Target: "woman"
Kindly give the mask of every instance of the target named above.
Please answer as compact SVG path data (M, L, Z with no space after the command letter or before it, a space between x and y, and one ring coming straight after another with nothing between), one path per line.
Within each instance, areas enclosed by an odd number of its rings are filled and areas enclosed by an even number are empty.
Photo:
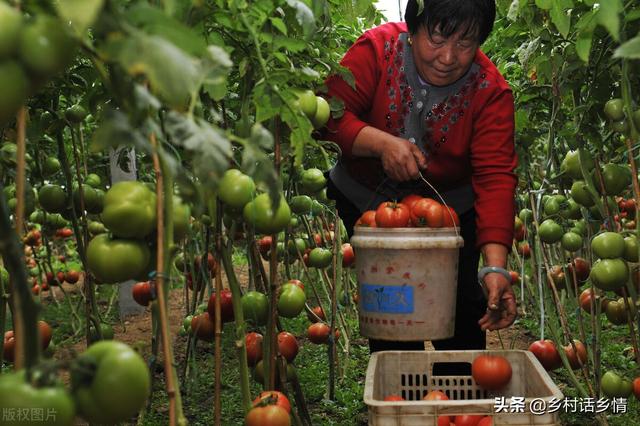
M514 146L513 93L495 66L479 49L492 30L495 17L495 0L424 0L424 10L420 11L416 0L409 0L405 15L405 23L388 23L367 31L346 53L341 63L353 73L355 88L337 75L327 79L328 96L344 101L344 114L330 120L325 138L335 142L342 148L342 157L329 174L328 197L335 199L338 211L350 235L356 220L364 211L376 208L382 201L401 198L411 192L433 197L421 177L433 184L460 216L464 246L460 252L455 335L450 339L432 342L437 349L482 349L486 348L485 331L508 327L516 318L516 304L506 266L513 236L514 194L517 179L513 171L517 164ZM394 342L370 340L370 351L424 349L423 342ZM486 266L478 273L480 253ZM477 282L481 274L487 296Z

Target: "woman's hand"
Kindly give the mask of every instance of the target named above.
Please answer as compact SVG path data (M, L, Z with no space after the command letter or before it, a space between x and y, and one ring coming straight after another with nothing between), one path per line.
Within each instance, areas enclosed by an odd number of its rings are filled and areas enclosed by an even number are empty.
M502 275L498 273L488 273L484 279L484 285L488 293L487 311L483 317L478 322L483 331L490 330L497 330L505 328L511 325L515 321L517 312L515 295L511 287L511 283Z
M364 157L378 157L381 161L385 172L392 180L400 182L418 179L420 170L426 169L427 164L425 156L419 148L407 140L397 137L373 127L367 126L360 131L354 142L352 150L353 155Z
M392 180L400 182L405 181L414 180L419 177L419 171L426 168L426 159L424 155L417 146L406 140L401 138L390 136L394 139L385 140L380 157L385 172Z

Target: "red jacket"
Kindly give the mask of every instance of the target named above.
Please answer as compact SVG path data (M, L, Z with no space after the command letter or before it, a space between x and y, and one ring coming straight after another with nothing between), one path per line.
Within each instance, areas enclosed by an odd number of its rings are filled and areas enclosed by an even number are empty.
M514 107L511 89L495 66L479 49L475 59L476 71L468 74L464 83L455 95L436 105L426 114L424 142L428 165L425 177L441 191L471 184L475 195L474 205L477 215L477 246L495 241L511 248L513 236L514 216L514 195L517 179L513 171L517 164L514 143ZM360 129L369 125L398 136L403 133L404 117L413 106L411 86L407 84L406 70L402 69L402 54L410 54L408 43L399 40L399 34L408 32L404 23L388 23L375 28L364 33L344 56L341 64L350 69L355 78L356 91L338 75L327 79L328 96L343 99L345 108L343 117L329 121L325 139L335 141L342 149L342 159L351 177L371 189L375 189L385 176L379 159L352 156L352 145Z

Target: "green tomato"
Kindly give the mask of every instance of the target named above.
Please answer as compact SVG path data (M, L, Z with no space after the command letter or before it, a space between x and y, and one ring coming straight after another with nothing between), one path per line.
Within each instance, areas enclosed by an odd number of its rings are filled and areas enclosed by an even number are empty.
M42 209L49 213L58 213L64 210L66 206L66 194L63 188L58 185L43 185L38 192L38 200Z
M89 343L93 343L97 342L101 340L113 340L114 336L114 331L112 326L106 323L102 322L100 324L100 329L102 338L100 340L100 337L96 331L95 327L91 326L89 330Z
M33 223L36 223L41 225L44 224L45 219L44 216L44 212L41 210L35 210L29 217L29 221Z
M607 371L602 375L600 385L604 395L610 398L626 398L633 392L633 384L628 380L621 377L612 371Z
M538 231L540 239L544 242L550 244L555 243L561 240L563 234L562 227L553 220L551 219L547 219L541 223Z
M96 221L89 221L88 225L88 229L89 233L93 236L105 233L107 232L107 230L103 223Z
M278 207L274 210L269 194L264 193L259 195L253 200L246 204L243 210L243 217L248 224L254 226L257 232L265 234L274 234L284 230L288 226L291 216L291 210L281 193Z
M13 55L16 51L21 31L23 24L22 15L19 10L14 8L3 2L4 3L0 3L0 61L4 61Z
M640 130L640 109L633 112L632 117L633 122L635 125L636 129Z
M315 247L309 254L309 262L310 266L318 268L325 268L331 265L333 258L333 254L331 250L325 248L319 247Z
M224 174L219 184L218 197L222 202L237 210L241 209L255 197L255 184L252 178L237 169L229 169Z
M263 293L256 291L250 291L242 296L241 300L243 313L246 320L252 321L254 325L259 326L266 325L269 312L269 305L267 296Z
M313 215L317 216L321 214L323 212L324 208L322 204L316 200L313 200L312 205L312 209L311 211Z
M624 238L624 252L623 257L626 261L631 262L637 263L639 259L638 250L639 250L637 238L633 234Z
M106 227L115 235L122 238L143 238L150 234L155 228L156 224L156 196L144 183L136 181L123 181L115 184L108 190L104 198L104 206L102 216L103 221Z
M625 134L628 132L629 128L629 124L627 120L623 119L619 121L615 121L611 122L611 129L619 133Z
M289 253L291 256L295 256L297 258L299 251L302 255L303 254L307 247L306 241L304 239L300 238L296 238L288 241L287 249Z
M75 104L65 110L64 115L66 119L70 122L74 124L78 124L82 122L87 117L87 112L85 108L78 104Z
M103 191L94 188L88 184L82 183L82 196L84 203L84 209L88 212L94 214L98 214L102 212L104 205L104 199L105 195ZM81 195L79 187L73 189L73 197L74 207L79 213L81 210Z
M330 115L330 107L327 101L322 97L317 96L317 109L315 115L311 121L314 126L314 128L318 129L325 126L329 119Z
M318 102L315 95L313 91L309 90L304 90L299 94L297 102L301 110L310 120L314 118L316 114L318 107Z
M93 376L90 380L76 384L76 401L82 417L93 423L118 423L128 419L142 409L150 393L150 376L146 363L140 355L125 344L117 341L101 341L92 345L78 358L88 362L95 363L96 368Z
M75 413L74 403L63 387L58 386L37 388L26 382L24 369L17 372L6 373L0 377L0 412L3 416L2 426L32 426L45 424L53 426L69 426L73 424ZM43 413L42 419L32 416L38 412ZM12 420L6 416L11 413L17 414ZM22 413L24 417L17 417L18 412Z
M573 252L580 250L582 246L583 241L582 236L573 232L566 232L562 237L561 241L561 245L564 249L568 251Z
M89 185L94 188L98 188L101 187L101 180L100 176L94 173L89 173L86 177L84 181L87 185Z
M560 211L560 206L559 202L555 199L553 198L549 198L544 204L544 212L545 216L552 216L558 214Z
M519 217L522 222L527 225L532 223L533 221L533 211L527 208L523 208L519 213Z
M618 98L614 98L606 102L604 108L604 112L608 119L612 121L618 121L624 119L625 115L624 114L624 104L622 99Z
M608 291L617 289L625 285L629 277L629 269L627 263L621 259L600 259L594 263L591 269L590 276L591 280L596 287Z
M569 177L575 179L582 179L582 174L580 165L579 152L578 150L568 151L560 166L560 171L567 175ZM592 170L594 166L594 161L591 155L588 151L584 150L584 159L585 163L584 166L586 170Z
M302 289L294 284L284 284L281 289L280 295L279 295L277 307L279 315L288 318L293 318L299 315L304 308L306 301L306 295Z
M620 165L618 164L611 163L603 165L602 176L606 195L620 195L631 183L631 171L629 167Z
M592 207L595 203L589 191L588 192L587 186L583 180L577 180L573 182L571 189L571 196L575 202L585 207Z
M150 253L149 249L145 243L137 240L117 239L112 239L106 234L100 234L93 238L88 245L87 250L87 265L91 272L103 283L117 283L130 279L141 278L142 274L147 271L150 259Z
M322 189L326 186L326 179L322 171L316 168L311 168L303 171L301 175L300 184L300 190L307 194L312 194L316 193Z
M0 124L5 123L13 118L20 107L26 99L29 91L29 81L23 69L19 64L12 60L0 62L0 93L3 93L0 97Z
M604 232L594 237L591 243L591 247L594 254L598 257L604 259L610 259L619 258L623 256L625 252L625 242L623 236L615 232Z
M52 176L57 173L61 170L61 164L59 160L55 157L47 157L42 165L42 173L44 177L48 177Z
M191 324L193 319L193 315L187 315L183 321L183 329L187 331L190 331L191 329Z
M74 40L67 32L66 26L60 21L48 15L39 14L33 22L23 28L21 34L18 52L22 63L35 75L43 77L50 77L64 70L75 56L76 44Z
M181 199L175 195L173 197L173 221L174 241L178 241L183 239L186 235L188 230L191 216L191 210L188 204L182 203Z
M307 195L298 195L293 197L292 197L289 204L291 209L293 213L303 215L307 214L311 212L312 204L312 199Z

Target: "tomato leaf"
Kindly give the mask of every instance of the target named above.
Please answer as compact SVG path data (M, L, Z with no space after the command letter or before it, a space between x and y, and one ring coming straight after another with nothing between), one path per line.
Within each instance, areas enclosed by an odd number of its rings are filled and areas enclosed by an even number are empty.
M551 19L561 35L567 39L570 28L570 18L568 12L563 9L559 1L553 1L550 13Z
M616 49L613 56L617 58L640 59L640 34L633 38L629 40Z
M608 0L606 1L600 2L597 14L598 23L606 28L615 41L619 41L620 35L620 20L619 15L623 9L622 0Z
M202 119L181 114L171 110L166 116L165 127L171 142L193 152L194 169L204 186L216 188L219 180L227 169L231 158L231 145L225 134L218 128Z
M103 118L99 126L92 136L90 147L91 152L98 152L108 147L114 147L120 145L125 145L134 146L148 151L148 142L130 121L128 116L120 111L108 108L103 111Z
M170 17L161 10L148 4L141 3L133 7L127 11L127 19L135 26L144 30L147 34L160 36L171 42L182 50L194 56L199 56L203 54L207 46L204 39L192 29Z
M130 37L124 44L119 53L119 61L131 76L145 75L148 80L153 92L157 94L162 101L171 107L180 110L186 110L191 94L196 92L200 83L200 68L197 60L163 38L156 36L147 36L143 34L137 34Z
M65 20L71 22L72 26L78 34L83 34L93 23L102 9L104 4L104 0L60 0L60 1L54 3L59 15Z
M513 0L509 8L507 15L507 19L513 22L517 20L519 14L520 8L520 0Z
M227 89L227 78L230 70L233 64L228 55L220 46L208 46L201 62L201 71L203 75L203 83L204 89L214 100L219 101L226 95Z
M553 0L535 0L535 3L538 8L545 10L549 10L552 8L553 4Z
M315 18L312 11L306 4L299 0L287 0L287 4L296 11L296 19L302 28L306 40L315 32L316 27L315 22Z
M261 182L267 186L271 198L275 203L279 203L280 190L281 186L271 158L266 152L273 151L274 142L273 135L265 127L258 123L252 126L250 136L248 140L244 145L241 168L243 172L253 177L256 183Z
M288 32L286 25L282 19L275 17L269 19L272 25L284 35L287 36Z

